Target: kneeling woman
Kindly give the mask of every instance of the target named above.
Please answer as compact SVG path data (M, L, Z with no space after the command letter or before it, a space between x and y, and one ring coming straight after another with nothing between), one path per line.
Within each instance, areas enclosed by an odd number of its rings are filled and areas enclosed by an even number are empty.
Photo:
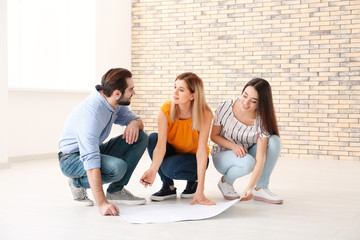
M149 198L155 201L161 201L167 199L176 198L176 189L174 185L173 179L182 180L187 180L187 184L185 189L180 196L183 198L193 198L191 204L198 203L208 205L216 204L207 199L204 194L204 189L205 173L208 163L209 148L207 144L213 115L205 100L203 84L202 80L195 74L190 72L186 72L176 77L172 100L164 103L158 115L158 133L152 133L149 137L148 152L152 161L150 168L143 174L140 182L146 186L152 185L158 172L163 183L163 187Z
M283 203L282 199L268 189L270 175L275 166L281 150L281 144L273 103L270 84L265 80L260 78L256 78L248 82L243 89L242 96L239 98L222 102L217 108L211 134L211 139L215 144L211 152L214 164L217 170L223 175L219 181L218 186L225 199L236 199L240 197L233 188L233 184L236 179L252 172L250 180L243 193L242 201L244 201L252 199L272 203Z

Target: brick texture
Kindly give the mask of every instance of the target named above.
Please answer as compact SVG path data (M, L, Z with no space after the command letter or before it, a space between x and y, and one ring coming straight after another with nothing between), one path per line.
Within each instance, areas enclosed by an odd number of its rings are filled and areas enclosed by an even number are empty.
M179 74L186 71L191 71L197 74L204 80L206 96L210 106L214 111L219 101L239 96L244 84L254 77L261 77L269 81L272 86L273 96L283 144L282 157L345 160L360 160L360 1L320 0L291 0L287 1L271 0L177 0L132 0L132 65L137 95L133 100L132 108L143 118L147 132L157 131L157 114L162 103L171 97L174 79Z

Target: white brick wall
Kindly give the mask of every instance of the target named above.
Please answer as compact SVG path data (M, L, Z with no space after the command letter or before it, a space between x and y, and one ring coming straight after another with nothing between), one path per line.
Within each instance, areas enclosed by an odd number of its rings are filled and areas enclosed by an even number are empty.
M132 70L136 84L137 95L133 100L132 108L144 119L147 132L156 131L158 109L164 101L170 98L175 77L182 72L191 71L197 74L204 80L207 99L213 111L219 101L239 96L244 84L254 77L262 77L271 82L283 146L282 157L360 160L360 1L320 0L299 0L285 1L257 0L226 1L192 0L164 1L132 0Z

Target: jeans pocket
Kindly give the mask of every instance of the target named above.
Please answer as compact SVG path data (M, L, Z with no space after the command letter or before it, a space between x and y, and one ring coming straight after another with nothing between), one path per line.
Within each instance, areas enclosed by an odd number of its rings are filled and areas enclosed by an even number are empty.
M69 165L67 159L70 157L68 156L64 156L60 158L59 165L62 172L65 176L70 177L71 177L67 170L69 169Z
M64 175L70 178L77 178L81 177L86 176L86 172L84 168L83 164L79 159L79 154L73 154L69 155L66 155L61 158L59 163L60 167L61 170Z

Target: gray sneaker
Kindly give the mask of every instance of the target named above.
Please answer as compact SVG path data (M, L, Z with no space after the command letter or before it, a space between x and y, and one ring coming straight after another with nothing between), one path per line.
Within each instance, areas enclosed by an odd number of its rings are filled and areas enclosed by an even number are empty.
M75 205L82 206L93 206L94 204L94 202L88 198L87 193L85 188L80 187L76 187L73 183L73 179L70 178L68 181L69 187L70 187L73 198Z
M134 195L124 188L122 190L117 192L111 193L107 192L106 195L107 200L111 203L114 204L119 204L138 205L145 204L146 202L145 198L142 198L134 196Z

